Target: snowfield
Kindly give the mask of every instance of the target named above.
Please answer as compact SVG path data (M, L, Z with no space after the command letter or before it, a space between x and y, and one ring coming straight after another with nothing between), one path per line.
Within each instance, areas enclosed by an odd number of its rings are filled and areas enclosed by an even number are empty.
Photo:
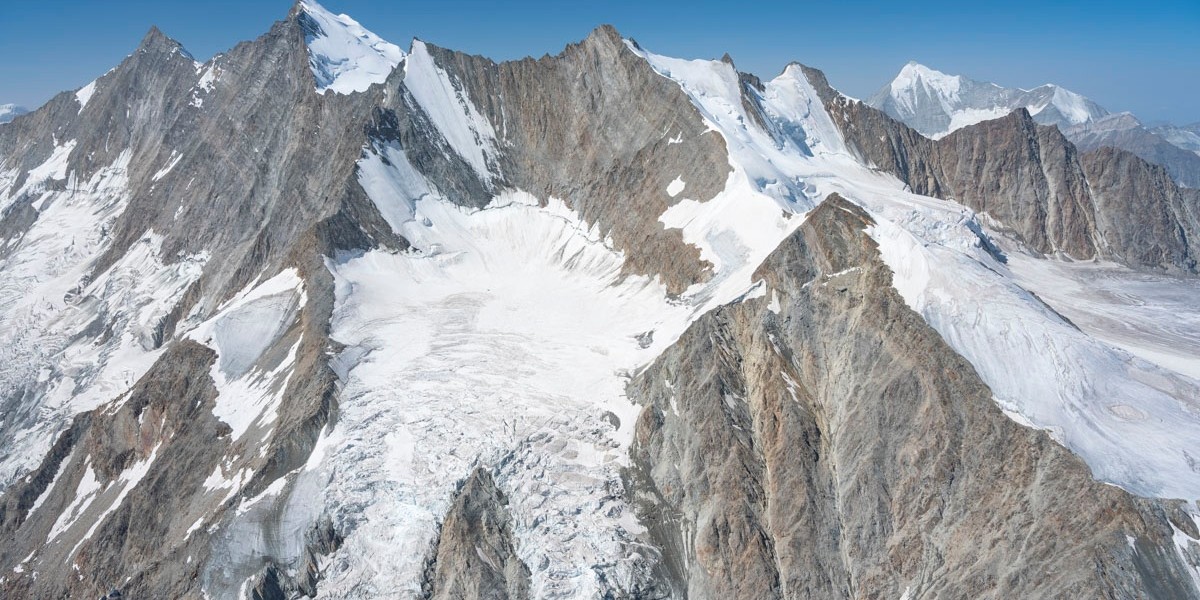
M455 206L429 185L395 144L369 144L359 163L359 181L391 227L414 245L408 252L374 251L326 259L337 285L332 338L345 346L333 363L343 384L337 424L327 430L287 496L285 522L306 523L328 514L339 530L349 532L342 548L326 560L322 593L336 599L372 595L419 597L420 573L456 486L475 466L489 467L510 499L518 554L531 569L535 598L590 598L602 595L603 581L627 581L641 526L622 498L620 477L638 410L623 394L628 377L673 343L689 323L714 307L748 297L776 296L750 275L823 197L836 192L866 208L878 223L868 232L878 243L901 297L975 366L1011 419L1045 430L1088 462L1096 477L1142 495L1200 498L1200 475L1191 470L1187 449L1200 443L1200 416L1190 402L1200 395L1196 380L1143 360L1105 340L1099 326L1079 330L1022 285L1037 288L1072 280L1043 259L1012 255L1006 264L987 251L976 214L958 204L907 193L900 182L857 163L799 66L790 66L761 92L769 132L745 115L736 73L725 62L680 60L654 55L630 43L629 48L687 92L711 128L726 138L733 170L723 191L707 203L689 199L679 178L666 191L677 200L659 219L664 227L679 229L715 267L714 278L671 300L659 281L622 274L623 257L563 203L511 189L479 211ZM490 126L415 44L406 68L420 92L413 92L453 148L486 177L494 142ZM1144 327L1126 336L1129 349L1155 334L1156 314L1140 313ZM1195 345L1200 322L1188 321L1174 333ZM300 552L300 528L280 545ZM1163 281L1158 291L1169 296L1186 284Z
M664 227L677 228L715 267L715 277L672 301L658 281L622 274L623 257L563 203L509 190L478 211L457 207L429 185L396 145L369 145L359 163L359 181L390 225L414 245L410 251L328 257L327 265L337 281L332 337L346 347L333 361L343 383L338 424L325 432L288 502L289 521L305 522L327 513L348 536L343 547L328 560L323 592L337 598L368 594L417 597L421 570L456 486L476 465L491 468L510 499L519 556L532 570L534 596L542 598L595 597L602 593L602 580L627 581L629 556L641 527L621 496L620 478L638 409L623 395L628 376L657 357L698 316L729 301L768 294L750 275L821 199L834 191L865 207L879 223L872 230L903 298L975 365L1006 412L1021 423L1047 430L1090 463L1097 477L1144 495L1200 497L1200 477L1189 470L1186 448L1199 441L1197 416L1176 392L1194 390L1196 383L1151 365L1076 329L1019 284L1011 269L985 250L976 216L960 204L908 194L897 180L864 167L851 157L836 127L800 68L793 65L767 84L761 96L771 131L763 131L744 112L736 73L725 63L664 58L628 45L662 75L676 81L729 146L732 172L723 191L707 203L688 199L682 179L666 190L677 200L660 218ZM486 176L494 141L489 125L416 45L406 67L417 97L456 152ZM299 537L283 545L299 548Z
M382 83L392 71L404 58L404 52L397 46L383 40L347 15L332 13L313 0L304 0L298 5L310 19L310 28L306 33L306 41L309 49L310 65L317 83L318 93L332 91L337 94L347 94L364 91L372 85Z
M397 144L368 140L358 163L358 182L391 228L412 245L404 252L381 249L324 257L335 286L329 357L340 384L336 419L324 429L307 463L236 506L227 521L207 520L216 504L235 498L254 474L230 455L207 477L188 536L207 526L214 535L218 566L260 569L262 555L300 563L306 529L327 516L346 539L322 564L321 598L421 597L422 573L458 484L477 467L489 468L509 501L518 556L531 570L535 598L597 598L632 579L643 527L624 498L622 477L639 409L624 394L629 379L672 345L695 319L718 307L750 298L769 298L768 310L780 312L779 297L752 274L822 200L834 192L863 207L877 223L869 228L902 299L974 366L1007 416L1026 426L1041 429L1086 461L1097 479L1148 497L1200 499L1200 315L1197 280L1146 275L1108 264L1070 264L1027 255L962 204L911 194L900 181L857 162L801 67L793 64L755 93L766 124L747 114L738 75L729 63L658 56L627 40L626 47L688 96L710 129L724 136L732 170L722 190L707 202L689 198L689 185L678 176L664 188L673 203L657 218L714 265L711 278L672 298L659 279L625 273L623 254L563 201L509 188L480 210L460 207L427 182ZM165 351L159 326L211 258L202 254L163 261L161 237L150 231L94 282L85 277L110 243L108 227L127 207L130 151L85 181L67 167L76 142L66 140L22 180L15 168L0 162L0 211L29 200L39 219L0 259L0 399L23 397L21 410L0 414L0 427L16 450L0 457L0 492L41 460L58 432L77 413L116 403ZM178 334L215 350L216 417L231 427L233 441L269 439L300 351L297 324L312 290L296 268L263 275L212 312L180 321ZM500 146L494 128L418 40L409 55L349 19L305 0L299 6L312 19L307 41L318 93L351 94L383 82L401 68L408 91L449 145L484 181L495 180ZM149 471L158 449L105 485L89 465L47 542L82 544ZM900 86L921 83L948 100L956 99L960 79L912 71ZM1055 92L1053 105L1069 118L1088 118L1082 99ZM210 66L192 96L197 108L221 76ZM231 570L216 585L243 592L248 574ZM113 336L105 345L82 333L99 319ZM182 156L151 167L156 181L169 175ZM958 126L994 115L982 110L955 117ZM76 94L82 111L95 91L94 81Z
M322 441L298 487L323 490L325 508L344 524L370 522L377 526L356 529L332 561L324 589L337 598L363 593L416 596L420 570L457 483L477 465L497 469L497 483L510 497L519 554L532 570L536 598L596 597L604 580L626 582L639 524L621 494L620 468L625 465L638 409L624 395L629 376L671 345L694 318L745 293L753 284L749 274L800 220L778 220L779 206L765 195L751 195L745 180L734 176L725 200L680 206L675 222L719 259L713 280L672 301L659 281L622 273L623 256L559 200L540 201L522 191L505 192L483 210L467 210L445 201L410 167L400 148L369 148L360 162L360 180L389 223L416 247L405 254L380 251L328 260L338 284L332 336L347 347L337 359L344 381L338 426ZM721 219L740 209L758 206L750 215L775 214L776 221Z
M960 204L911 194L898 180L869 169L852 158L803 73L793 65L767 84L761 98L776 135L766 135L744 111L732 67L720 61L684 61L655 55L629 44L660 73L678 82L713 128L726 137L734 167L782 205L799 211L834 192L864 207L878 223L869 233L879 244L882 257L896 275L893 283L904 299L956 350L970 361L995 394L998 405L1019 422L1045 430L1087 462L1097 478L1143 496L1200 499L1200 473L1190 452L1200 447L1200 383L1185 374L1191 366L1189 349L1200 343L1200 322L1193 307L1182 312L1187 318L1162 325L1164 310L1094 301L1082 311L1109 315L1107 325L1098 324L1081 331L1020 284L1046 290L1085 285L1056 262L1014 255L1012 268L988 253L978 232L985 229L974 213ZM1194 298L1195 282L1160 278L1155 282L1155 298L1174 298L1173 309ZM1107 287L1120 290L1136 285L1135 274L1109 269ZM1123 349L1111 342L1114 319L1137 323L1123 332ZM1153 341L1169 329L1184 346ZM1138 351L1184 372L1170 370L1134 356Z
M1035 116L1047 111L1049 122L1056 122L1062 127L1087 123L1106 116L1108 112L1085 97L1053 84L1046 84L1029 90L1017 88L1007 89L993 83L973 81L958 75L949 75L915 62L908 62L887 87L887 95L902 114L913 117L928 117L936 112L949 118L949 123L937 130L927 129L922 132L933 139L939 139L959 129L985 121L1000 118L1022 107Z
M76 143L69 141L59 145L45 163L33 169L20 190L0 190L0 207L6 207L28 195L39 217L25 236L15 240L7 257L0 261L0 398L15 398L22 403L0 416L0 427L11 432L13 453L0 456L0 491L41 461L59 431L76 414L106 404L124 393L145 373L164 350L155 340L155 329L198 275L207 259L205 255L184 257L167 266L158 254L162 238L151 232L140 238L118 262L91 282L85 278L94 262L109 244L107 229L127 205L129 150L84 182L67 169L67 160ZM81 334L101 316L114 335L112 343L102 345ZM67 180L63 191L48 191L47 182Z

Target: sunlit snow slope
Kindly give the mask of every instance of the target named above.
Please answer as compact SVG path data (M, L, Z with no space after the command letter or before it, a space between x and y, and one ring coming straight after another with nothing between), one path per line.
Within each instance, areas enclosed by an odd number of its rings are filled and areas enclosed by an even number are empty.
M861 165L844 150L839 135L800 69L793 66L768 83L758 99L770 119L773 136L755 126L738 95L737 76L729 64L718 61L681 61L638 50L660 73L678 81L711 123L728 140L732 159L761 190L782 200L807 195L816 198L835 192L867 209L879 224L871 233L895 276L894 284L911 307L921 314L955 349L971 361L995 394L997 402L1016 420L1046 430L1088 462L1096 477L1146 496L1200 498L1200 478L1189 450L1200 444L1200 384L1184 375L1135 358L1131 354L1077 328L1020 285L1007 266L986 250L977 216L960 204L910 194L900 182ZM1187 335L1196 338L1194 327Z
M1074 327L1021 286L1008 268L985 249L976 216L959 204L906 193L898 181L864 167L848 154L839 132L798 65L766 84L757 100L767 117L765 130L745 113L736 72L725 62L672 60L629 45L661 74L678 82L711 126L727 139L733 170L722 193L706 203L688 199L686 182L676 178L667 191L679 201L661 216L663 227L676 228L715 266L716 276L672 300L656 280L621 276L622 255L558 200L542 203L520 191L505 192L480 211L455 206L422 178L397 145L371 144L359 162L359 181L392 227L413 245L412 250L329 257L327 264L338 285L332 337L346 347L334 361L344 383L338 423L322 440L300 476L288 509L301 516L329 512L339 524L361 523L330 560L322 590L333 598L363 594L417 596L424 554L409 549L430 547L453 493L453 484L481 464L496 469L498 486L512 493L518 553L532 571L535 597L589 597L601 592L603 578L629 579L628 551L642 528L618 491L636 409L623 395L628 375L651 361L701 313L742 296L768 294L749 275L821 199L834 191L867 208L879 223L872 231L906 301L977 367L1010 417L1051 433L1090 463L1097 477L1148 496L1200 496L1200 477L1190 469L1186 449L1200 442L1200 421L1187 402L1199 388L1187 377L1139 360ZM477 169L487 169L491 129L461 95L417 93L454 149Z
M621 275L623 256L564 205L553 199L544 205L519 190L501 195L483 210L471 211L445 201L409 165L401 149L385 145L368 148L359 164L360 181L385 217L415 248L403 254L375 251L359 256L332 257L328 264L338 283L332 337L347 347L337 359L345 382L338 427L320 444L303 477L324 493L324 505L341 520L374 522L383 526L358 529L347 541L323 585L335 596L366 590L379 594L417 594L424 557L410 549L431 544L456 482L480 464L498 469L498 484L519 500L511 507L521 559L532 568L535 597L591 597L604 591L604 580L629 580L630 549L642 530L619 490L638 408L624 397L628 376L674 342L692 319L751 290L750 272L800 220L783 218L775 200L754 192L735 174L724 197L700 207L682 206L671 216L711 254L717 267L713 280L673 300L657 280ZM742 208L742 221L729 219Z
M320 93L331 91L342 94L364 91L370 85L383 82L405 55L399 47L383 40L345 14L334 15L313 0L305 0L298 5L304 16L305 31L311 66Z
M53 443L55 434L75 415L105 403L125 392L146 372L162 352L155 330L190 283L199 277L206 255L190 256L166 265L158 254L161 238L149 232L117 263L90 282L86 277L109 242L108 229L128 204L129 151L85 181L66 166L76 142L67 140L58 146L46 162L30 171L22 186L16 186L15 172L6 172L0 162L0 210L29 197L39 217L28 232L8 244L0 261L0 398L25 398L22 410L0 414L0 427L15 436L11 454L0 455L0 489L8 486L15 475L34 467ZM113 315L111 344L95 344L83 333L104 315Z
M1040 123L1057 125L1061 128L1088 123L1109 114L1106 110L1085 97L1056 85L1046 84L1030 90L1002 87L992 83L975 81L959 75L950 75L914 62L907 63L890 83L871 97L868 103L903 121L929 137L937 139L961 128L987 120L1000 118L1019 108L1025 108Z
M377 112L306 131L315 135L345 125L341 180L316 179L276 190L285 206L238 216L256 226L296 210L320 214L277 237L243 241L265 255L299 239L285 257L246 271L218 293L194 284L224 266L204 252L163 256L164 236L151 227L110 265L98 270L114 224L141 195L131 192L131 149L85 178L70 168L81 141L56 139L47 161L31 169L0 162L0 213L25 201L38 218L0 251L0 399L19 398L21 410L0 415L0 431L15 440L0 458L0 491L32 472L73 417L120 412L134 386L166 352L182 348L203 358L197 371L172 374L204 388L197 401L220 442L185 496L169 532L178 549L198 538L213 553L184 578L213 598L242 597L273 568L296 581L309 574L321 598L426 597L431 558L463 481L482 466L508 501L513 541L535 598L602 598L634 586L665 552L649 546L626 484L640 407L626 396L627 384L712 310L751 298L772 298L767 310L781 315L778 296L753 275L824 199L835 193L862 207L876 223L868 228L903 300L975 367L1011 420L1047 432L1085 461L1097 479L1148 497L1200 499L1200 473L1192 453L1200 444L1200 321L1194 280L1152 277L1104 264L1067 264L1032 256L959 203L912 194L902 182L857 160L802 66L794 64L763 85L748 85L729 62L661 57L613 34L617 69L633 64L724 140L729 177L707 198L695 173L661 173L665 209L647 221L683 239L668 251L693 250L709 269L672 295L661 277L631 274L621 247L565 200L503 185L513 143L494 106L473 105L469 86L419 40L408 55L350 20L307 0L296 4L295 66L305 99ZM28 556L41 566L86 564L97 532L164 463L173 441L165 436L105 478L94 447L73 446L55 473L20 517L50 514L47 540ZM185 110L216 111L237 70L217 62L185 67ZM144 173L148 186L174 184L194 156L169 148ZM433 184L439 167L480 183L485 202L473 203ZM252 151L272 178L272 159L318 171L301 151L276 157L255 142ZM103 80L77 92L79 107L112 104ZM926 81L945 98L958 92L959 81ZM651 149L683 143L672 126ZM337 206L289 204L312 193ZM404 113L412 122L385 123L385 112ZM322 418L294 408L312 399ZM187 197L202 208L220 197ZM232 216L203 234L235 226ZM333 538L315 550L314 534ZM375 134L393 124L395 138ZM341 235L347 245L320 245Z

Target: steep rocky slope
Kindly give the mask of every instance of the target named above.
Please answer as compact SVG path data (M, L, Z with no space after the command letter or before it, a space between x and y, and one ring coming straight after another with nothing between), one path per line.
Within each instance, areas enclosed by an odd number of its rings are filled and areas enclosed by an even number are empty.
M1196 265L1195 240L1200 239L1200 223L1196 219L1196 208L1170 179L1159 176L1163 169L1122 151L1109 148L1083 156L1057 128L1038 125L1023 107L999 118L964 127L935 142L869 106L834 92L819 71L807 69L829 110L858 158L901 179L918 193L956 200L991 217L1032 249L1045 254L1061 254L1076 259L1104 258L1135 266L1195 273ZM1112 163L1105 181L1092 181L1101 171L1096 162ZM1134 182L1154 180L1155 189ZM1107 201L1105 195L1123 198L1118 202ZM1149 227L1157 233L1142 237Z
M794 66L769 82L736 71L731 61L687 61L654 55L605 26L555 56L500 63L415 41L406 52L307 0L261 37L201 63L155 28L116 69L0 129L0 596L93 598L115 589L126 597L235 598L981 597L1195 597L1200 479L1187 465L1200 432L1194 402L1200 383L1100 344L1018 286L1005 252L1115 258L1140 266L1194 270L1195 197L1129 154L1084 154L1022 113L933 141L830 89L818 72ZM1023 387L1010 373L1028 373L1047 389ZM1034 336L1049 360L1027 351Z
M632 381L631 393L647 406L638 421L633 478L646 520L669 561L677 591L691 598L1026 597L1193 597L1169 541L1172 523L1188 524L1177 509L1146 504L1093 480L1084 464L1043 433L1024 428L1004 416L973 369L918 317L889 284L892 276L865 230L875 226L867 213L834 194L808 215L804 225L759 267L767 295L713 311L694 323L677 344Z
M916 63L908 63L894 79L865 102L932 139L938 139L975 124L1004 117L1019 110L1026 110L1038 124L1056 127L1083 152L1109 146L1127 151L1151 163L1165 167L1178 184L1193 188L1200 187L1200 156L1194 152L1197 138L1184 127L1147 128L1131 113L1113 114L1089 99L1055 85L1049 84L1028 90L1001 87L993 83L975 81L965 77L945 74Z
M1149 129L1128 112L1103 118L1087 124L1063 129L1065 135L1082 151L1090 151L1105 147L1118 148L1132 153L1150 163L1164 167L1177 184L1191 188L1200 188L1200 154L1190 147L1191 137L1185 128L1159 128Z

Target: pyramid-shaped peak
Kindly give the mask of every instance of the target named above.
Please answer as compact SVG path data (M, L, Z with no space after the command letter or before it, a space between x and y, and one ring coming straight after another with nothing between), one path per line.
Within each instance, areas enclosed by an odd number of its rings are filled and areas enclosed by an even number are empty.
M602 24L593 29L583 41L582 43L586 45L602 44L608 46L617 47L624 44L623 38L616 28L609 24Z
M305 36L311 69L315 79L317 91L321 93L331 90L336 93L345 94L364 91L373 84L382 83L405 57L404 51L398 46L383 39L346 14L334 14L313 0L300 0L293 7L291 17L297 19Z
M186 56L190 56L183 47L182 44L166 35L163 31L156 26L151 26L139 44L138 49L139 52L180 52Z

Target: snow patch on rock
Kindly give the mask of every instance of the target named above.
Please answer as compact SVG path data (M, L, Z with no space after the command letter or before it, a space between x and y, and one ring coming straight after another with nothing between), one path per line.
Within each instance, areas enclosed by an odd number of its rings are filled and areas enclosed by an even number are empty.
M111 243L107 232L127 205L130 151L124 151L112 165L98 170L88 181L81 181L67 167L72 141L58 147L50 160L38 167L14 197L29 193L38 212L37 219L0 263L0 398L21 398L22 406L0 416L0 426L10 432L10 448L17 449L0 461L0 490L20 473L38 464L57 432L75 414L102 405L128 390L162 352L162 323L178 299L199 274L208 256L181 256L168 265L158 256L162 237L150 232L134 243L111 268L88 279L93 263ZM61 191L45 188L46 180L67 179ZM107 332L112 343L94 344L100 332ZM0 204L9 205L17 198L0 196ZM33 421L22 421L20 415L38 415Z
M265 352L277 343L294 323L307 298L302 280L295 269L286 269L268 280L247 288L226 303L209 319L190 332L188 337L206 344L217 352L218 358L210 373L219 393L213 413L232 428L232 439L239 439L253 426L268 427L275 422L275 414L291 376L300 342L294 342L285 357L273 365L259 364Z
M84 109L94 94L96 89L96 85L98 80L94 80L76 91L76 98L80 106L79 110L80 114Z
M491 124L472 104L461 84L452 80L447 72L437 65L424 42L417 40L413 42L411 54L405 62L405 85L455 152L461 157L485 180L490 179L491 170L488 164L495 164L496 134Z

